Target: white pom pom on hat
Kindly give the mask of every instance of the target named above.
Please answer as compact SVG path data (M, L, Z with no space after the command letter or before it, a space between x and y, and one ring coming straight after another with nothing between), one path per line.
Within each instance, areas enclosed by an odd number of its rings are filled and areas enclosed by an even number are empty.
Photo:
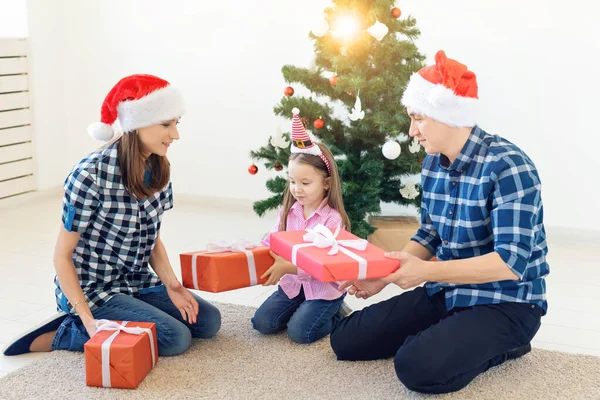
M111 140L114 136L114 132L113 127L109 125L101 122L91 123L87 129L88 132L91 137L96 140L107 141Z

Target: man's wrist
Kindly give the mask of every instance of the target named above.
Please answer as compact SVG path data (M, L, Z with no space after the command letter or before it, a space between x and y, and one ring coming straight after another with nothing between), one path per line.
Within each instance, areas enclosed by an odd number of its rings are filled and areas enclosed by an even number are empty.
M440 263L432 261L422 261L423 265L423 274L422 278L424 282L438 282L440 281L439 277L439 273Z

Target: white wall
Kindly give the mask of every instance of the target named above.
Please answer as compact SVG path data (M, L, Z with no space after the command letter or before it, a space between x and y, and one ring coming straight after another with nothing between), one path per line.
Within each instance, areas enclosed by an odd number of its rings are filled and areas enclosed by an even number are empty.
M437 49L445 49L448 56L462 61L477 74L483 112L480 125L489 132L505 137L523 148L537 165L542 181L546 225L600 230L600 213L594 207L600 197L599 160L600 136L595 125L600 106L598 98L600 82L596 77L600 60L600 30L595 17L600 14L600 7L597 3L577 0L566 3L557 1L520 1L514 0L492 1L465 0L448 2L429 0L409 0L403 9L417 18L422 35L418 43L419 49L427 55L430 63Z
M74 0L28 0L30 33L32 43L36 125L40 172L40 187L59 186L72 165L100 144L88 138L85 129L90 122L98 120L101 101L115 82L129 73L152 73L165 78L181 88L189 110L181 123L181 141L170 150L176 192L223 197L257 199L266 196L264 171L253 177L247 173L249 151L265 143L278 122L272 111L285 86L279 69L285 64L308 66L312 55L312 45L306 36L313 22L330 2L323 0L273 0L257 2L234 0L220 2L141 0L78 1ZM444 48L449 56L463 61L478 74L483 112L481 127L518 143L537 163L543 182L547 224L600 230L600 213L586 211L600 192L592 173L599 163L594 155L600 141L591 124L599 83L591 78L600 60L598 30L591 27L599 6L584 6L584 0L573 1L566 5L557 1L462 1L406 0L399 4L403 11L416 17L423 35L417 44L430 62L437 49Z
M0 38L5 37L28 37L28 32L27 15L26 0L0 0Z

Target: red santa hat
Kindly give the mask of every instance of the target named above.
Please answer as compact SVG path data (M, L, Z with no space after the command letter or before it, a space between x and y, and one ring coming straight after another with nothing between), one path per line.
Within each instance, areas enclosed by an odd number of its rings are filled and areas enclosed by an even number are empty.
M293 117L292 119L291 150L292 153L304 153L314 155L320 157L324 162L330 174L331 172L330 166L326 157L322 153L320 148L311 140L300 119L298 116L299 112L298 108L294 107L292 110Z
M425 67L412 75L402 97L402 104L414 113L424 115L450 126L457 127L473 127L477 122L476 110L478 102L478 88L475 74L467 69L467 66L455 60L447 58L443 50L439 50L435 57L435 65Z
M124 133L180 117L184 112L183 101L179 91L165 80L151 75L138 74L126 77L119 81L106 96L101 108L101 121L88 126L88 132L94 139L107 141L112 139L116 131Z

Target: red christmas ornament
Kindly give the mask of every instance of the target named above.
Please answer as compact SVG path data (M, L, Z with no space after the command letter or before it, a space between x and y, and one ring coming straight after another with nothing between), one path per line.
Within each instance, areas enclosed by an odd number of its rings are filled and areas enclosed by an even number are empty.
M336 86L337 82L338 75L337 77L337 75L333 75L330 79L330 83L332 86Z
M401 10L398 8L393 8L391 13L394 18L399 18L401 15Z
M313 126L317 129L321 129L323 128L325 124L323 120L320 118L319 118L314 121Z
M284 93L285 95L289 97L293 95L294 93L294 89L290 86L289 86L285 88Z
M273 166L276 171L281 171L283 169L283 165L279 162L276 162Z
M253 164L248 168L248 172L252 175L253 175L257 174L258 170L258 167L256 165Z

